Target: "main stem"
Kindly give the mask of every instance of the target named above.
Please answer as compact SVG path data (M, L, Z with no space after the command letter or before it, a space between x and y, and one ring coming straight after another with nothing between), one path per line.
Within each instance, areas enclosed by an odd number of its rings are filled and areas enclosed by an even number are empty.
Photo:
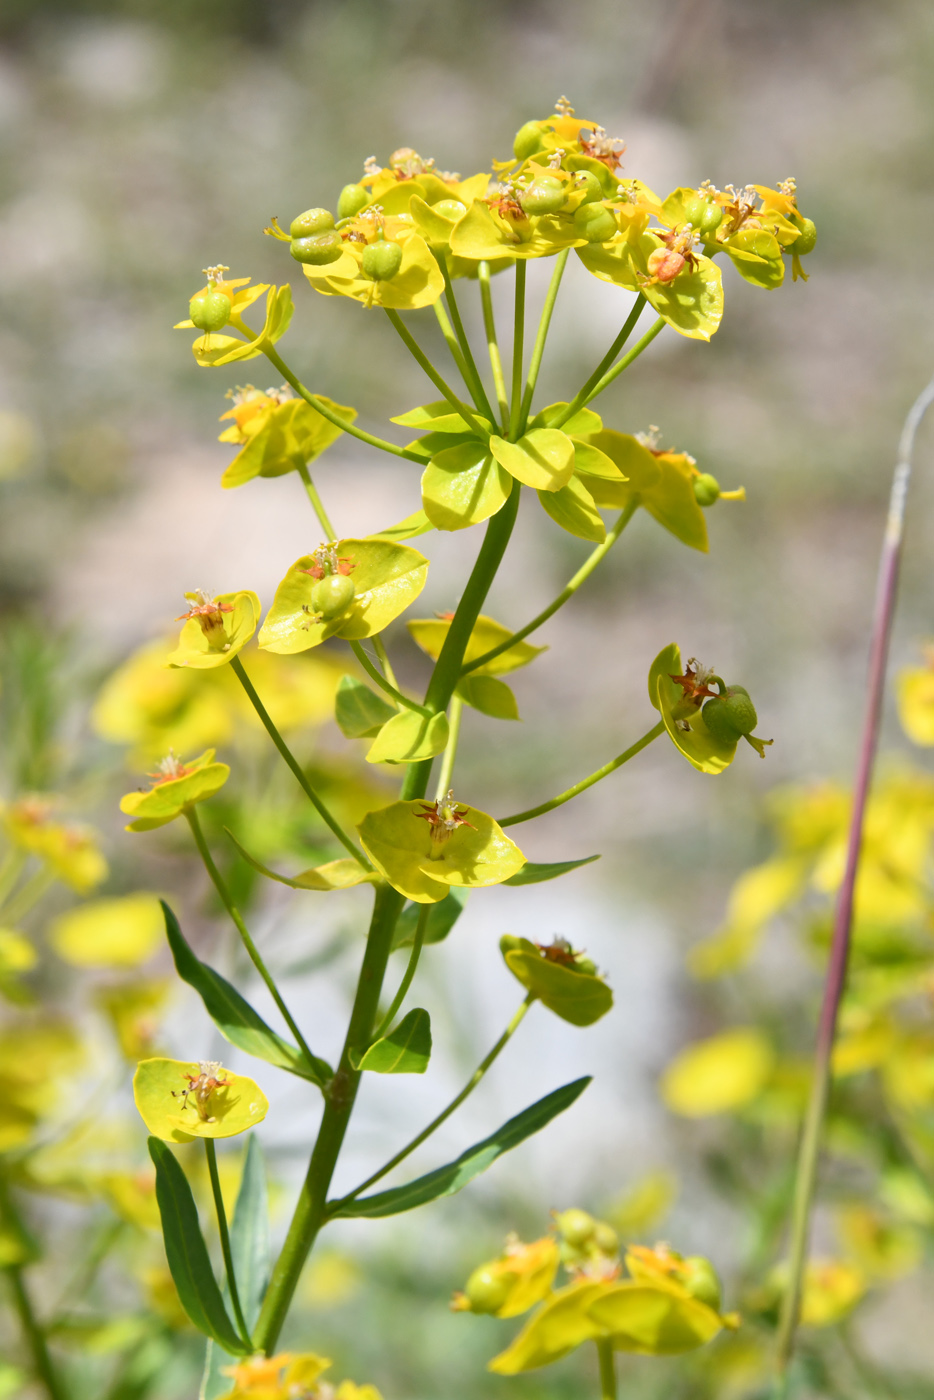
M52 1363L44 1332L37 1319L26 1283L22 1266L14 1265L4 1270L8 1278L15 1308L32 1355L33 1366L38 1379L44 1388L50 1400L67 1400Z
M558 796L534 808L499 820L499 826L505 827L523 822L544 814L567 802L615 771L645 748L665 731L664 721L659 721L655 726L624 752Z
M858 759L844 875L836 905L832 940L815 1050L814 1075L799 1153L793 1209L790 1276L779 1325L776 1356L776 1394L783 1397L799 1318L823 1125L829 1096L832 1054L840 1004L845 986L851 938L855 886L858 872L865 812L876 755L886 675L886 665L896 599L912 453L917 430L934 397L934 379L913 404L903 429L892 483L887 521L880 559L869 660L866 709Z
M209 1138L203 1139L217 1222L229 1293L236 1323L242 1339L247 1346L252 1348L252 1339L243 1313L236 1280L228 1225L217 1164L215 1142Z
M596 1339L596 1344L599 1360L601 1394L601 1400L617 1400L617 1394L615 1360L611 1341L607 1339Z

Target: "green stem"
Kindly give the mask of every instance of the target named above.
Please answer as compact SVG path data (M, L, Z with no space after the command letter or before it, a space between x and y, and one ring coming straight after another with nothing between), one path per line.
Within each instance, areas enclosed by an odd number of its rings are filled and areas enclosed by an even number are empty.
M337 1071L328 1088L320 1129L283 1248L273 1270L254 1335L256 1349L269 1353L275 1348L306 1258L325 1219L327 1192L350 1119L361 1075L353 1066L350 1054L365 1050L371 1038L396 923L404 898L389 886L381 883L376 888L374 907L348 1030Z
M30 1349L36 1377L44 1388L50 1400L65 1400L65 1392L61 1387L51 1360L44 1331L37 1319L26 1283L22 1266L8 1266L4 1271L8 1277L15 1307L23 1333Z
M490 284L491 278L490 264L486 261L480 261L478 273L485 331L487 340L488 352L503 432L508 430L509 409L507 393L502 361L497 337Z
M328 516L305 463L301 463L297 469L303 482L305 489L316 515L328 541L336 540L337 536L333 526Z
M263 352L299 396L326 419L343 431L372 447L388 452L393 455L417 462L424 466L424 458L419 455L360 429L340 416L319 398L312 394L297 378L269 342L263 344Z
M589 399L590 392L610 367L630 336L646 304L646 297L640 292L620 332L603 358L561 416L552 426L561 428Z
M315 1058L290 1013L247 928L241 914L232 899L207 845L195 806L191 806L184 811L203 862L222 902L239 933L250 959L270 992L278 1008L310 1066L315 1067Z
M451 785L453 769L456 757L464 701L456 694L451 698L449 716L449 737L444 752L436 792L436 800L440 801L445 798Z
M527 269L525 260L517 260L515 267L515 289L511 400L510 419L510 438L514 441L518 439L521 420L522 398L522 381L524 345L526 275Z
M545 345L556 300L569 255L571 249L566 249L557 255L556 262L542 311L521 406L520 431L524 431L527 422L540 369Z
M596 1344L599 1360L600 1382L600 1392L601 1400L617 1400L616 1370L613 1349L610 1339L598 1338Z
M349 645L361 666L380 688L393 698L400 705L426 717L430 717L430 712L423 706L407 697L385 678L376 666L372 663L359 642L349 640Z
M518 1028L536 997L530 992L520 1005L504 1032L461 1091L435 1119L380 1169L346 1196L329 1204L329 1214L334 1215L338 1208L353 1200L388 1174L424 1142L455 1112L474 1090L506 1046Z
M504 827L518 824L544 814L564 804L615 771L644 749L665 731L664 721L659 721L656 725L629 748L611 761L558 796L532 809L499 820L499 826Z
M211 1138L204 1138L203 1141L214 1202L216 1216L230 1299L236 1323L242 1340L252 1351L252 1340L242 1309L236 1280L228 1226L226 1214L218 1171L215 1144Z
M27 862L27 857L26 853L16 849L10 849L6 854L0 867L0 907L1 909L11 894Z
M591 391L587 395L583 402L585 407L600 394L626 369L643 353L665 327L667 323L663 318L659 317L653 325L627 355L623 356L613 367L604 374ZM567 411L561 420L566 421Z
M443 336L453 359L464 381L465 385L469 384L467 365L451 323L440 299L433 303L433 309Z
M9 900L3 911L4 921L13 925L28 913L55 881L56 877L51 867L45 865L33 874Z
M398 683L395 675L385 647L379 634L375 634L372 639L374 650L381 665L386 679L398 690Z
M421 349L396 311L384 307L386 314L413 357L445 398L479 438L485 441L489 438L489 433L478 420L470 408L459 399Z
M372 870L372 866L341 827L311 786L301 767L284 741L261 701L246 672L239 657L235 655L230 664L241 683L271 739L321 818L353 858L366 870Z
M465 378L477 406L493 422L494 414L477 367L469 341L464 328L446 259L441 254L440 261L445 280L445 294L457 339L468 371Z
M420 909L412 948L405 972L390 1006L372 1036L374 1042L386 1035L392 1025L396 1015L403 1003L415 974L424 942L431 905L423 904Z
M462 667L461 677L501 655L540 627L566 603L590 575L617 541L638 507L638 500L634 499L625 507L602 543L595 548L584 563L553 602L528 623L503 642Z

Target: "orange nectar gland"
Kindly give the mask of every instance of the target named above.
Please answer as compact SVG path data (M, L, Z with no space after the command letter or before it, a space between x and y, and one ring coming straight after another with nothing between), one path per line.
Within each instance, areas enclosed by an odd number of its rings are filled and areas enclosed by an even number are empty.
M215 1061L199 1061L199 1074L193 1075L184 1071L182 1077L188 1080L188 1088L184 1090L171 1091L173 1097L182 1099L182 1111L187 1110L189 1097L193 1098L199 1118L205 1123L213 1123L217 1119L208 1112L210 1097L218 1090L227 1087L231 1081L220 1077L223 1073L222 1063Z
M217 599L211 599L205 590L198 589L192 592L186 592L184 596L192 605L187 612L179 616L175 620L197 620L205 637L213 648L224 651L230 650L230 642L227 637L223 614L233 612L232 606L220 603Z
M582 128L579 138L581 151L583 155L606 165L613 174L622 166L620 158L626 149L626 142L620 138L609 138L604 128L596 125L590 133Z
M705 667L695 658L689 658L683 675L669 674L671 680L682 687L684 703L689 703L699 707L705 698L717 696L724 689L723 684L711 669ZM707 682L714 680L720 688L720 692L709 689Z
M168 755L157 764L156 771L147 774L152 780L152 786L156 787L164 783L188 776L194 769L189 765L184 764L175 754L173 750L169 749Z
M426 821L430 826L432 847L431 859L439 859L443 847L457 828L464 826L477 830L466 818L467 807L459 808L454 798L453 789L449 789L446 798L437 800L431 804L422 804L424 809L415 816Z
M574 950L569 941L563 938L555 937L550 945L535 944L544 959L562 966L573 968L578 971L588 972L592 974L596 973L596 967L592 960L585 957L582 950Z
M665 234L659 234L662 240L663 246L653 251L649 256L647 262L650 279L645 285L670 283L680 274L687 263L693 272L698 267L698 260L693 250L698 238L698 234L689 223L677 226Z

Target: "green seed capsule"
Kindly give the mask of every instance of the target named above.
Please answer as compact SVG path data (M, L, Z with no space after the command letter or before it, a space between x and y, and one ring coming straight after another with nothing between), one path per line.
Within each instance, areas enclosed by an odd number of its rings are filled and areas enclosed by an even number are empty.
M516 134L513 147L515 156L519 160L525 160L542 149L543 139L542 123L533 120L524 124Z
M695 498L701 507L710 507L719 499L720 489L718 481L710 473L702 473L693 479L693 489Z
M519 204L528 215L546 215L558 212L565 204L567 192L564 183L554 177L544 176L535 179L519 196Z
M227 324L230 318L232 307L230 298L224 292L214 289L192 298L189 304L189 315L196 328L207 333L219 331Z
M720 1281L711 1262L702 1256L692 1256L684 1259L680 1270L681 1281L690 1294L716 1311L720 1309L722 1297Z
M723 212L722 207L698 194L685 199L683 207L685 218L702 236L709 236L718 228L722 220Z
M729 686L725 695L708 700L701 711L702 717L710 733L721 742L733 743L743 736L751 734L758 723L756 710L745 688L738 686Z
M351 578L338 574L330 574L317 581L311 591L311 606L313 611L326 621L331 621L345 613L355 598L355 588Z
M403 255L401 246L396 243L384 240L380 240L366 247L363 252L362 265L364 273L376 281L389 280L397 274L401 265Z
M600 201L605 197L605 192L598 178L590 171L577 171L573 178L573 187L575 191L584 191L583 205Z
M370 202L370 195L364 186L353 182L343 187L338 200L337 210L339 219L346 219L354 216Z
M302 263L317 266L325 265L335 261L342 255L343 243L340 234L335 230L328 230L313 236L293 239L290 246L290 251L293 258Z
M573 1208L555 1215L555 1224L564 1241L575 1250L581 1249L590 1242L594 1235L597 1225L593 1217L583 1210Z
M611 212L601 203L587 203L580 206L574 215L575 231L592 243L605 242L612 238L618 231L617 223Z
M817 237L816 225L809 219L801 219L801 232L795 242L791 245L792 251L801 256L811 253L816 245Z
M446 219L454 221L460 219L467 211L466 205L460 201L455 199L444 199L431 206L434 212L440 215Z
M467 1281L464 1291L473 1312L481 1314L493 1314L505 1303L515 1276L499 1272L485 1265L476 1268Z
M334 216L325 208L312 208L297 216L290 225L290 235L292 239L300 239L313 236L334 228Z
M591 959L584 957L577 957L574 962L574 969L579 972L589 975L595 975L597 970L596 965Z
M613 1255L618 1252L619 1244L617 1232L606 1222L598 1221L596 1227L593 1238L593 1244L602 1254Z

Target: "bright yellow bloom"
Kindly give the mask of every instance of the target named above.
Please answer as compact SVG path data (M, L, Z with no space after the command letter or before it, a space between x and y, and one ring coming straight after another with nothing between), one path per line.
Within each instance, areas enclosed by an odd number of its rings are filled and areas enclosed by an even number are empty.
M43 860L57 877L81 895L88 893L108 877L108 865L97 845L97 838L91 828L74 823L53 820L53 815L58 805L57 799L42 795L27 795L4 807L0 803L0 818L4 833L14 846Z

